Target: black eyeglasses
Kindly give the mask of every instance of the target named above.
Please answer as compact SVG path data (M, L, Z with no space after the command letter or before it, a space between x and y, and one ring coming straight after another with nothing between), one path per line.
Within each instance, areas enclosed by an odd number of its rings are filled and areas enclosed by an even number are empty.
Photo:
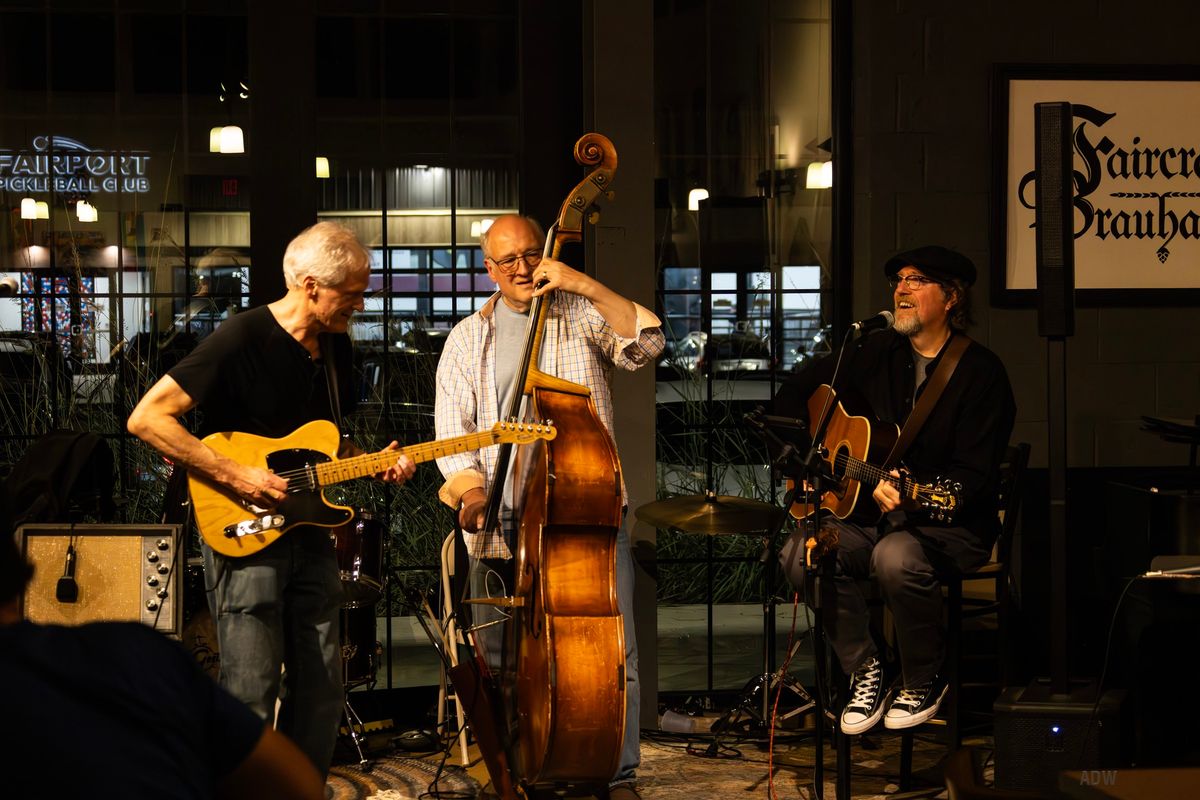
M921 275L912 274L904 276L892 276L889 280L889 284L894 291L901 282L905 283L909 290L920 290L925 286L931 284L942 286L942 282Z
M505 274L511 274L515 272L517 268L517 262L522 261L531 268L538 266L542 258L542 250L532 249L522 253L499 260L493 259L489 259Z

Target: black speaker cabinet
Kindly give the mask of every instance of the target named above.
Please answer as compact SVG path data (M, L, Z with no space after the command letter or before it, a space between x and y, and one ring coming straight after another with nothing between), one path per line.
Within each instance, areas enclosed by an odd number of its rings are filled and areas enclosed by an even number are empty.
M1035 191L1036 267L1039 335L1045 337L1064 337L1074 335L1074 297L1073 166L1071 141L1072 117L1071 104L1063 102L1035 104L1035 155L1036 187Z
M1095 703L1094 692L1086 688L1076 689L1069 697L1051 695L1047 684L1036 682L1028 687L1009 687L994 703L995 785L997 789L1019 789L1052 792L1056 789L1059 771L1111 769L1122 765L1122 752L1129 746L1123 739L1124 691L1107 691Z
M183 571L179 525L42 524L21 526L16 533L19 551L35 566L35 573L21 601L21 613L24 619L46 624L73 625L98 621L139 621L176 638L180 635L181 616L180 575ZM76 599L68 601L70 594L58 590L60 580L64 579L68 545L74 548L75 560L73 575Z

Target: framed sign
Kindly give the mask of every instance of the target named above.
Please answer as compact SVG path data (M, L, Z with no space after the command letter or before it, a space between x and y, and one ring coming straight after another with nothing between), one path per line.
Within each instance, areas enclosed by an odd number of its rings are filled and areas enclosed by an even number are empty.
M1200 304L1200 115L1200 67L1146 67L997 65L993 77L992 303L999 306L1033 305L1036 291L1034 104L1064 101L1072 103L1074 256L1077 305L1083 306Z

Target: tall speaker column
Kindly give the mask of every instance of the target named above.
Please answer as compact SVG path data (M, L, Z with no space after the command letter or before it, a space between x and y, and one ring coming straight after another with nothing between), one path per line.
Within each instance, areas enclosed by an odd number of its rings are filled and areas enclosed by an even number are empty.
M1050 679L1035 679L1026 687L1007 687L995 704L995 780L997 788L1053 791L1062 770L1084 770L1116 766L1120 760L1120 734L1124 692L1099 693L1103 688L1091 682L1071 680L1068 655L1067 593L1066 398L1066 339L1074 333L1074 277L1072 111L1069 102L1035 104L1036 236L1037 301L1039 334L1047 339L1047 395L1051 587L1050 630Z

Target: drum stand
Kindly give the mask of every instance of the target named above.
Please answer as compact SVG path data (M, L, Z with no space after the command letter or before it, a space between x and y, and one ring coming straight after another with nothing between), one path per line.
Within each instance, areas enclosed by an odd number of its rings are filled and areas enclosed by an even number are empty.
M802 716L818 705L817 700L793 677L785 673L786 667L803 641L802 637L793 642L783 665L773 672L770 667L772 646L774 642L772 619L775 604L773 599L774 589L772 578L775 563L774 530L763 537L763 550L759 560L763 566L763 637L762 672L747 683L735 704L711 726L711 730L717 735L707 749L697 754L715 758L719 755L722 735L733 728L745 716L751 730L767 731L772 727L771 710L772 696L782 687L796 704L777 716L776 724ZM791 507L789 503L784 505L784 514Z
M343 717L348 732L346 735L357 752L359 768L364 772L370 772L374 764L365 754L364 748L365 738L365 726L350 702L349 698L350 686L344 686L345 695Z

